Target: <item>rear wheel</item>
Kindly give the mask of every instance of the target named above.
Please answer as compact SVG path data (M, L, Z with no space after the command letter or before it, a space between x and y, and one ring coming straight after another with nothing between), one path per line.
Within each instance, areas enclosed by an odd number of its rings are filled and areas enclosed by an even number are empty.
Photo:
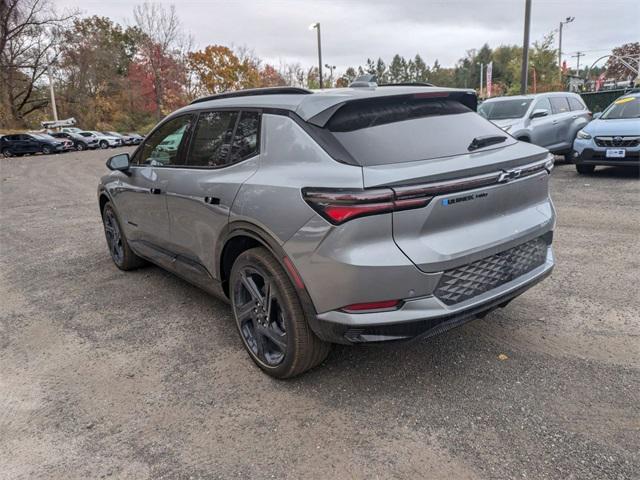
M107 141L103 140L99 142L99 145L101 149L107 149L109 146Z
M7 158L12 156L12 153L10 149L8 148L6 148L2 150L2 155Z
M232 268L230 282L230 294L236 323L242 340L253 361L266 373L277 378L289 378L307 371L322 362L329 353L330 345L317 337L308 324L295 289L284 270L273 256L265 248L255 248L243 252L236 260Z
M114 209L111 203L107 202L104 206L102 216L106 239L107 243L112 259L116 266L122 270L131 270L142 266L145 262L130 249L128 242L122 230Z
M592 174L595 170L595 166L593 165L587 165L581 164L583 165L578 164L580 165L576 165L576 169L579 174Z
M46 155L51 154L52 150L51 146L45 145L41 147L41 152Z
M86 149L87 148L86 144L80 142L76 144L76 150L78 151L82 151Z

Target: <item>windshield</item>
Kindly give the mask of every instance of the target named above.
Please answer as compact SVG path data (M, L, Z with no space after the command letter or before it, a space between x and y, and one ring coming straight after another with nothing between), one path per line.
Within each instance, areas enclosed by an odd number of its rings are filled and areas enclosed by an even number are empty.
M606 120L640 118L640 97L624 97L616 100L604 111L600 118Z
M513 99L511 100L488 101L481 104L478 109L478 113L489 120L493 120L519 118L523 117L527 111L533 99Z

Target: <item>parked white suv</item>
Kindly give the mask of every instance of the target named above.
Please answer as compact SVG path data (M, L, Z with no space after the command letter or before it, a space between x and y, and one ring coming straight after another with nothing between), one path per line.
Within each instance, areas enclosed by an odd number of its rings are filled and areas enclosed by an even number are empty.
M566 92L551 92L540 94L490 98L479 106L478 113L494 123L512 136L519 140L535 144L549 149L552 153L564 155L566 161L571 162L573 158L572 148L577 132L583 128L592 118L592 114L586 106L578 94Z

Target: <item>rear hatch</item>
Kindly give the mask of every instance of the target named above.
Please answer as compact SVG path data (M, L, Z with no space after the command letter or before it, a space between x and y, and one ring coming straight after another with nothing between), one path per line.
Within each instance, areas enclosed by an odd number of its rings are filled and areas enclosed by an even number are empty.
M395 192L395 199L410 203L412 199L429 198L428 204L416 202L416 208L393 210L393 236L398 247L424 272L435 272L450 269L502 251L542 235L553 227L553 208L548 195L548 177L552 164L547 150L530 144L519 142L457 100L455 96L447 95L418 95L354 101L337 110L325 127L363 169L363 182L365 189L390 188Z

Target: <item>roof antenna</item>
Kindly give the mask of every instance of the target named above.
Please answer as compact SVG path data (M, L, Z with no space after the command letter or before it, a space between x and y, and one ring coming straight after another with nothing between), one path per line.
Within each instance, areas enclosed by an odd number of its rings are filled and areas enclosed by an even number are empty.
M348 87L355 88L373 88L377 87L377 76L374 74L368 74L357 77Z

